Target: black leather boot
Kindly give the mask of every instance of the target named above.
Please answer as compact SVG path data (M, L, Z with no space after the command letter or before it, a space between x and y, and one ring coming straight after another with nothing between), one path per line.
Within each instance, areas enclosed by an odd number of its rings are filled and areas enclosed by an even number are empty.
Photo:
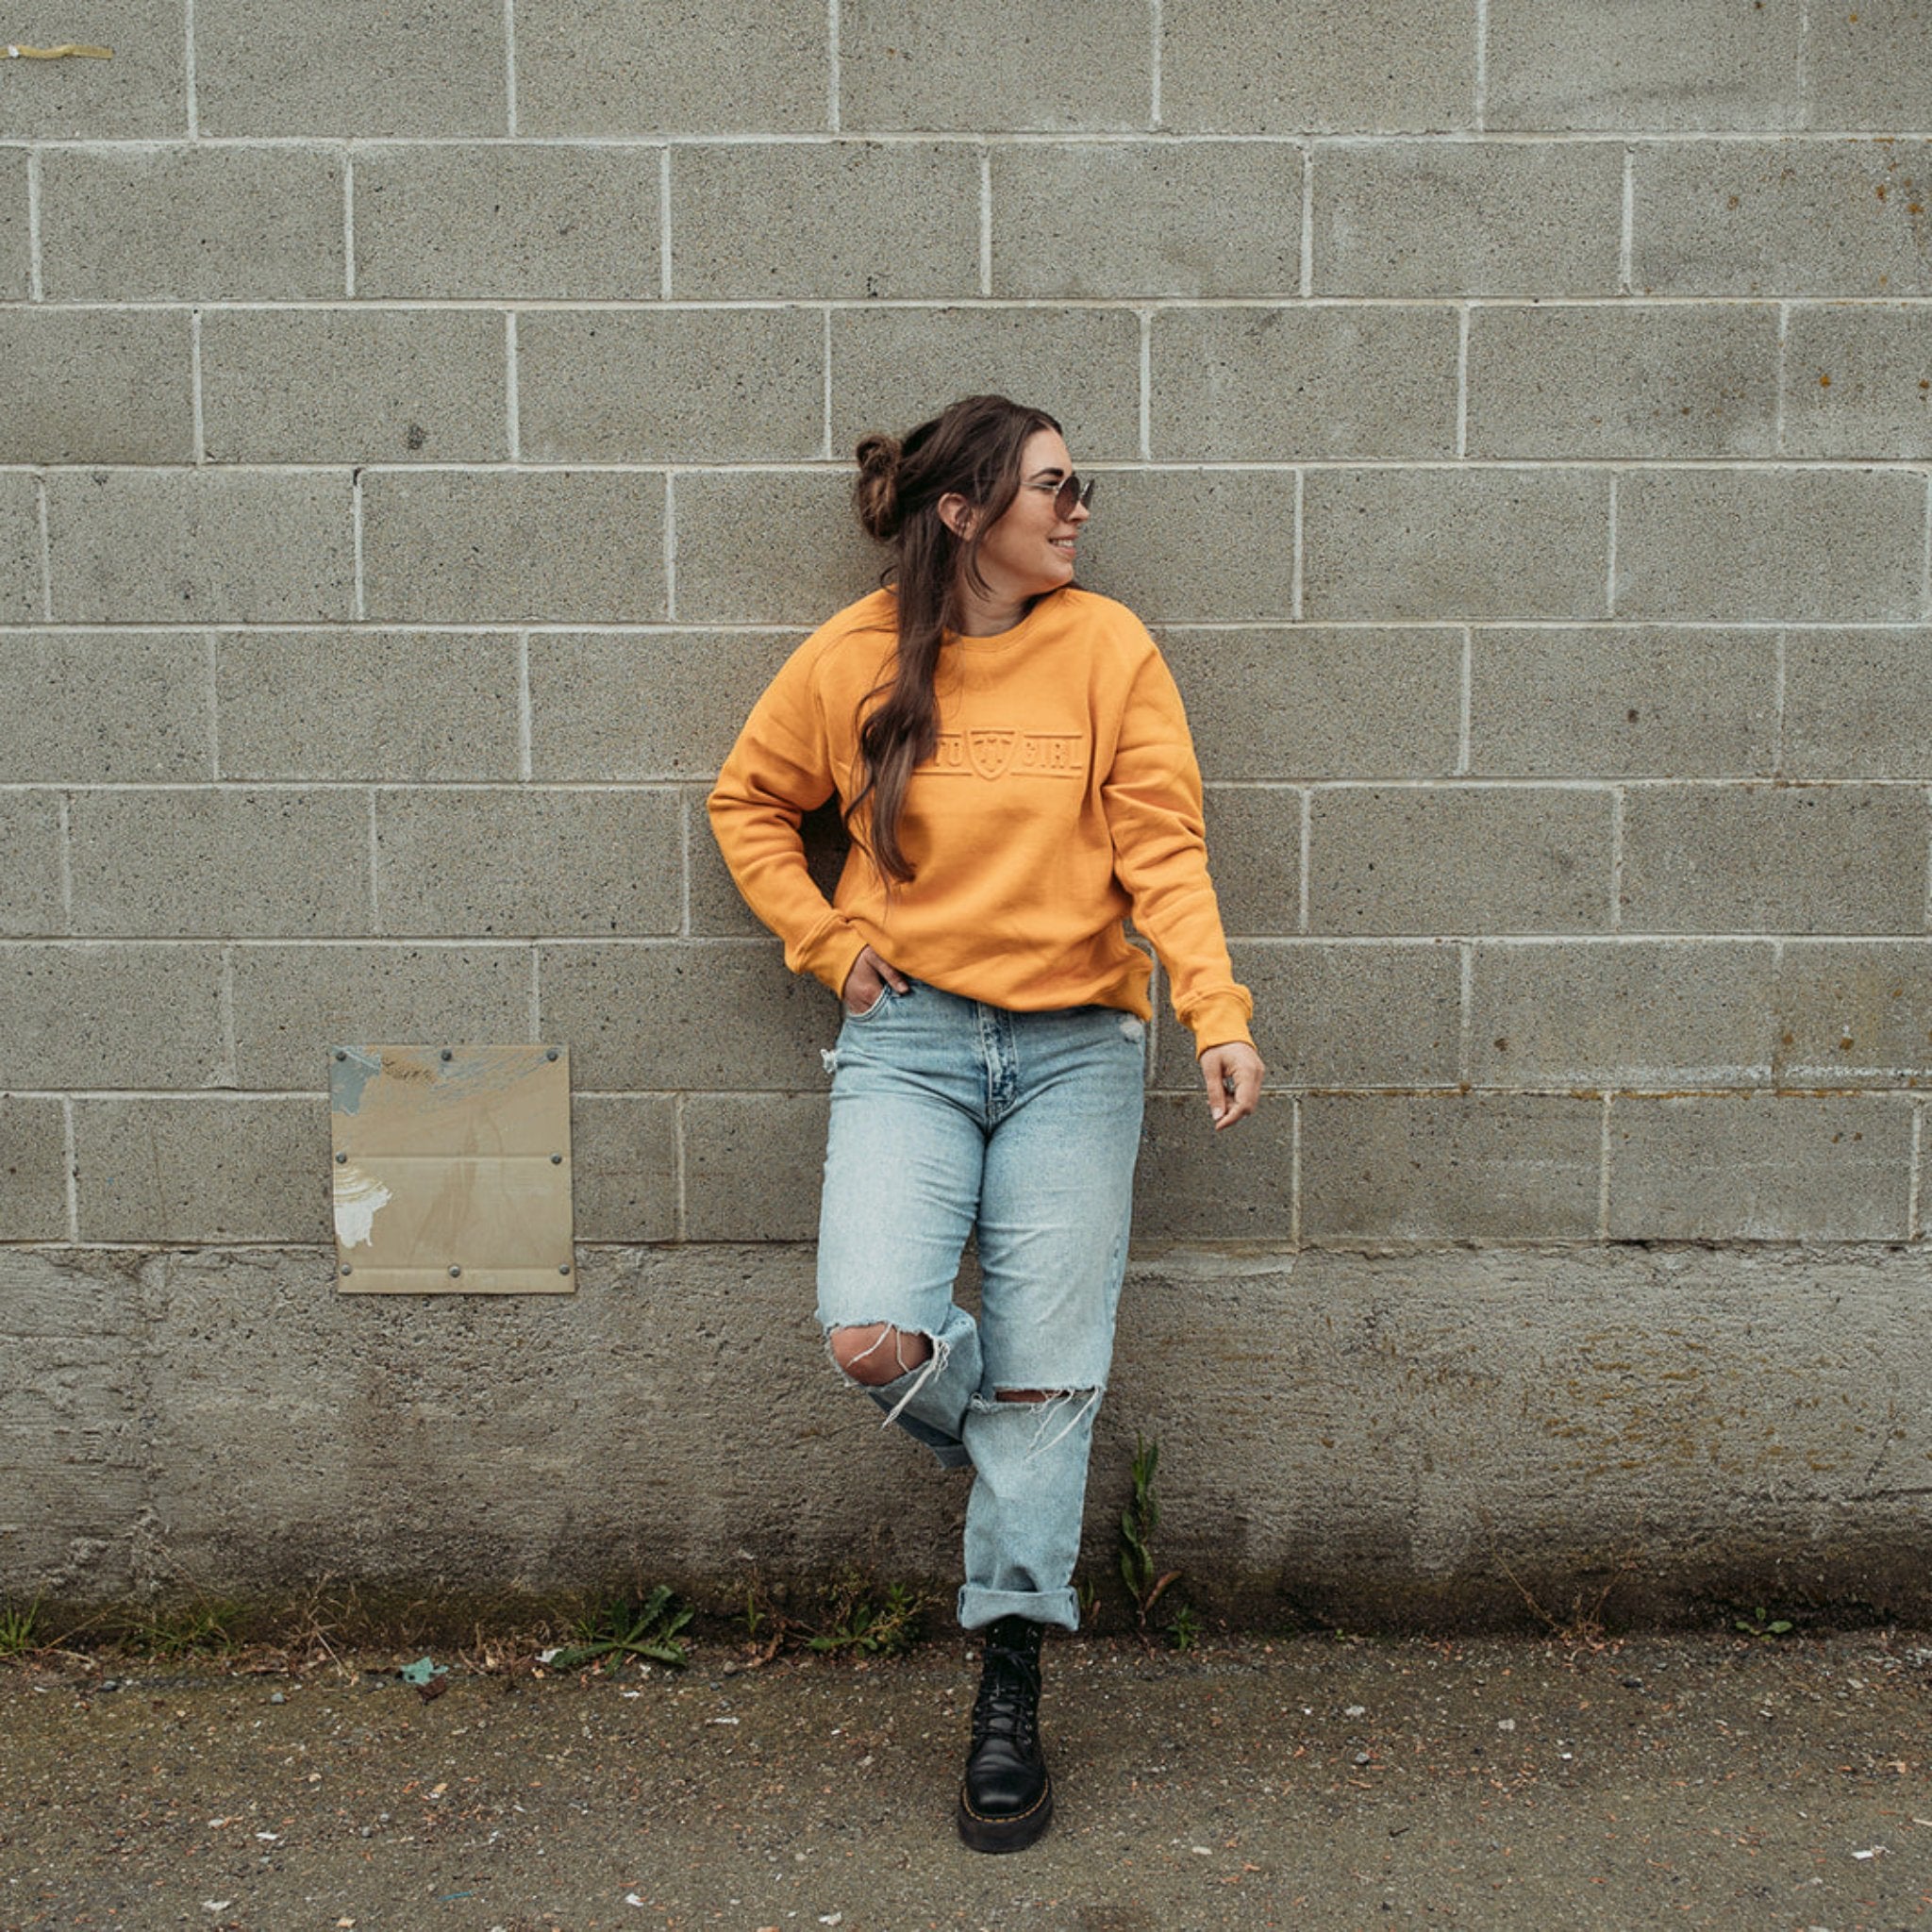
M1036 1841L1047 1828L1054 1811L1051 1781L1038 1737L1041 1626L1017 1615L1003 1617L984 1629L982 1675L972 1720L972 1745L958 1802L958 1825L961 1840L972 1849L989 1854L1021 1850Z

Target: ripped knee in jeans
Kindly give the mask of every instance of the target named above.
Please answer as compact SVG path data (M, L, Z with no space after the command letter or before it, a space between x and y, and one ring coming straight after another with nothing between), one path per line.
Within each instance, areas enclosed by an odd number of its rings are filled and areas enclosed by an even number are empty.
M827 1331L827 1345L833 1361L850 1380L865 1387L883 1387L927 1364L934 1357L935 1339L922 1332L899 1329L890 1323L843 1325Z
M1031 1455L1055 1446L1091 1415L1104 1392L1100 1386L1082 1388L1017 1389L998 1388L991 1402L975 1396L973 1407L989 1412L1006 1405L1022 1406L1037 1411L1040 1420L1027 1453Z

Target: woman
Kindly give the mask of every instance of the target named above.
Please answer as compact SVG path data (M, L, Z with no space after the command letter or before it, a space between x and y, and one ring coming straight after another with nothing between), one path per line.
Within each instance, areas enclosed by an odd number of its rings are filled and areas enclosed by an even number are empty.
M1053 418L996 396L971 396L910 433L861 441L856 499L864 528L892 550L887 587L841 612L799 647L755 707L708 802L716 838L748 904L785 941L787 964L814 974L841 1000L819 1243L819 1314L834 1362L947 1468L972 1467L959 1623L984 1634L983 1672L957 1822L968 1846L996 1853L1031 1844L1051 1820L1052 1787L1036 1732L1041 1627L1078 1627L1073 1577L1093 1417L1108 1371L1140 1130L1150 963L1122 930L1127 913L1161 957L1179 1018L1193 1031L1214 1127L1232 1126L1255 1108L1264 1071L1246 1029L1252 1002L1232 975L1203 847L1199 778L1177 691L1147 632L1124 607L1074 587L1074 548L1091 506ZM831 903L808 875L798 823L836 792L854 841ZM977 1323L951 1299L967 1234L976 1233L983 1288Z

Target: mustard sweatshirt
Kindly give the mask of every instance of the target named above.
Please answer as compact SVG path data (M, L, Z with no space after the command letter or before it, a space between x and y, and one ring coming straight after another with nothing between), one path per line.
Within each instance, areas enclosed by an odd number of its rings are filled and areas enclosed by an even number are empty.
M1072 586L1041 598L1018 625L997 636L948 639L935 678L941 727L937 754L911 775L900 833L914 877L890 893L856 842L829 904L807 872L799 818L837 793L842 805L859 785L857 730L861 702L891 675L896 641L894 596L882 590L841 611L798 647L755 707L708 799L713 832L745 901L784 941L788 965L813 974L837 995L865 944L910 976L966 997L1019 1011L1103 1004L1149 1018L1149 960L1122 929L1128 913L1166 967L1175 1010L1198 1047L1249 1041L1250 993L1234 981L1207 861L1199 775L1179 692L1150 635L1125 606Z

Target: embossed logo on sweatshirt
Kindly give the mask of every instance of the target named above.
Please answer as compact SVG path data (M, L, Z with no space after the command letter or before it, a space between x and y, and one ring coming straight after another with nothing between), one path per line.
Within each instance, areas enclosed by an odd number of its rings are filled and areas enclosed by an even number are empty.
M963 731L941 733L933 758L920 769L941 774L974 775L994 781L1009 774L1078 779L1085 774L1087 740L1084 735L1025 732L1005 727L970 727Z

